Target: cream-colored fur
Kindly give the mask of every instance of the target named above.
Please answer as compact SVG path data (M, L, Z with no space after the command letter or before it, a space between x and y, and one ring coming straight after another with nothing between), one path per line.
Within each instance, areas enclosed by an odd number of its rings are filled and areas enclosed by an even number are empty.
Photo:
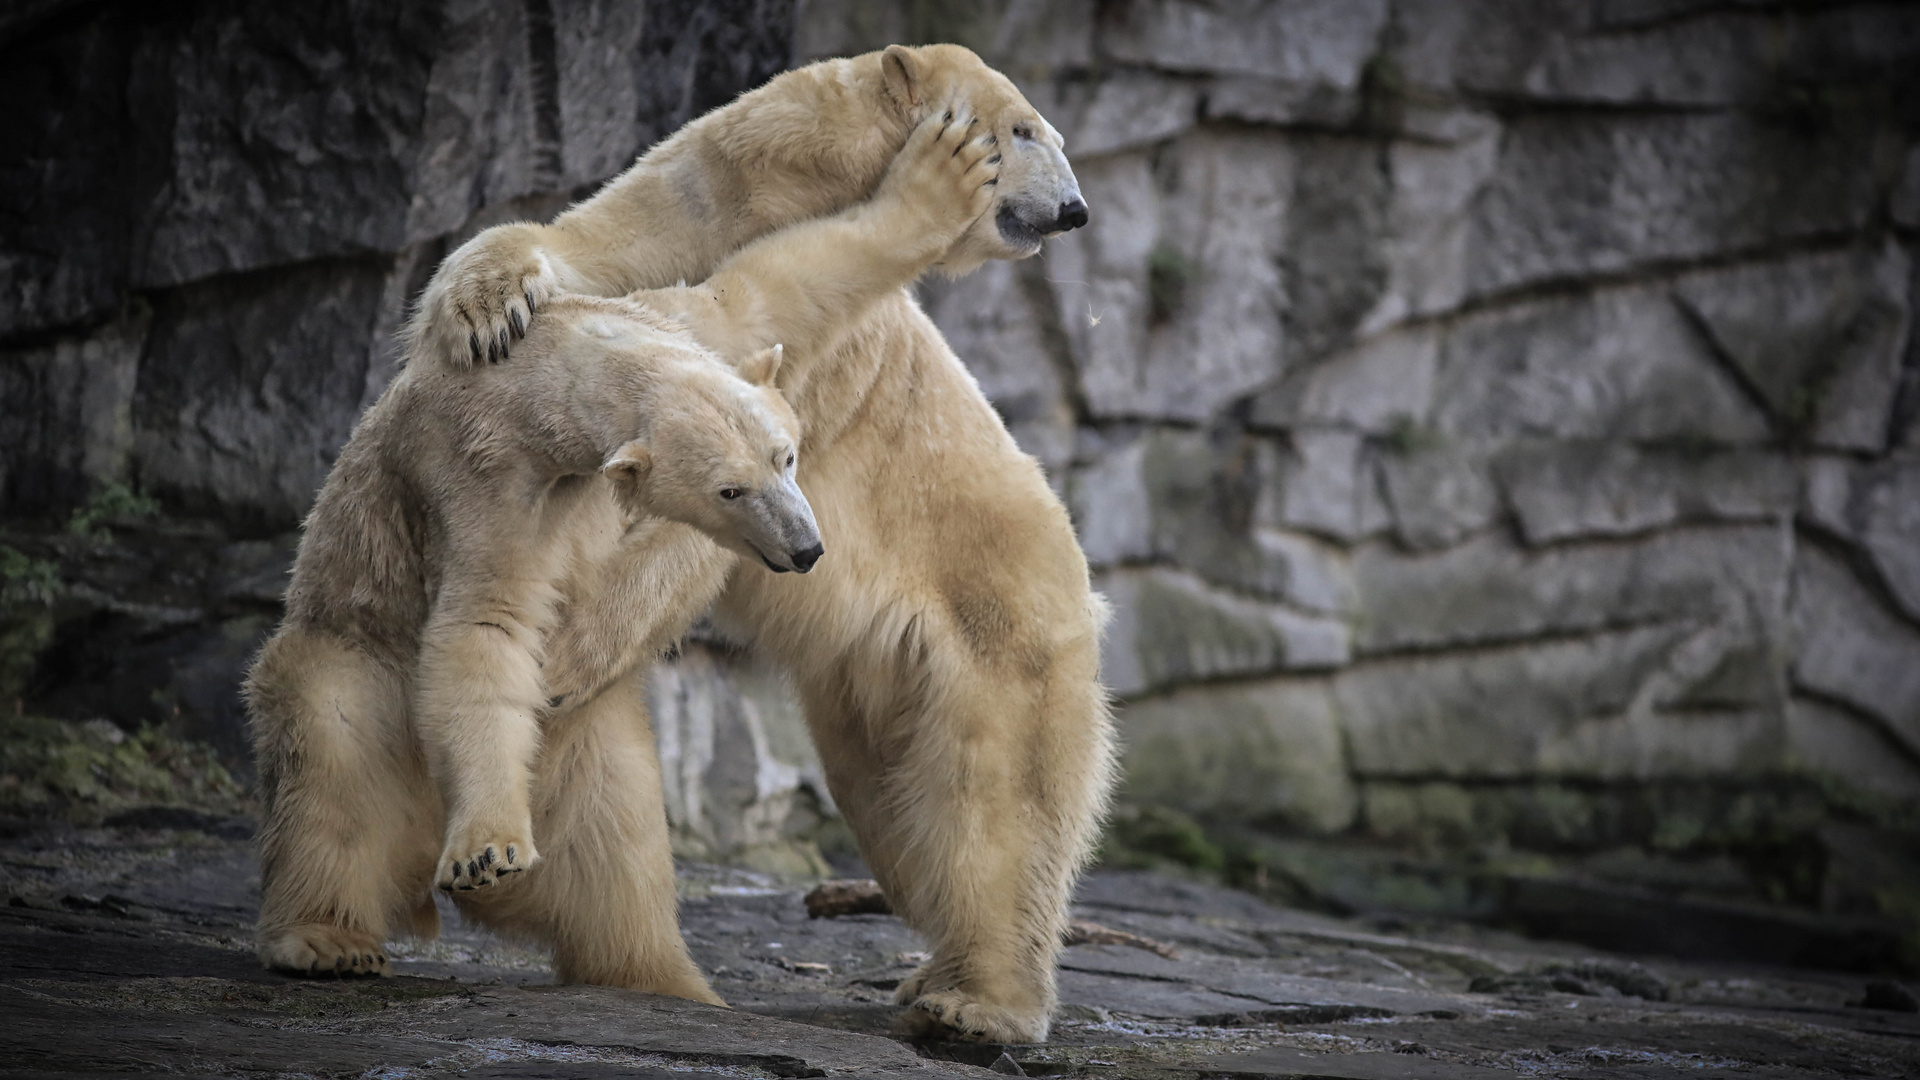
M1096 664L1101 609L1065 512L1034 461L1019 450L958 359L909 295L899 291L850 323L842 348L786 362L776 380L803 423L809 451L799 471L830 554L806 581L742 571L726 583L717 614L783 662L796 683L835 798L896 909L932 940L933 958L900 987L906 1029L1012 1041L1044 1039L1055 1002L1054 961L1073 883L1093 844L1112 776L1113 740ZM942 268L959 273L987 258L1027 257L1079 195L1056 134L1006 79L963 48L932 45L821 63L788 74L685 127L594 197L547 225L517 224L486 231L456 252L429 286L417 330L419 346L457 369L481 357L518 364L515 329L563 291L608 295L704 274L734 249L773 228L862 199L915 122L956 105L978 111L1004 154L996 203L943 256ZM586 608L572 611L549 647L548 685L589 700L639 660L638 643L656 640L655 614L684 608L652 601L663 582L702 598L723 585L717 577L673 577L652 564L614 562Z
M614 983L718 1003L678 937L658 767L638 693L554 693L540 666L563 614L593 606L609 565L638 590L629 625L650 619L662 632L630 639L643 656L712 601L742 551L778 570L809 568L820 547L811 512L794 481L799 424L780 395L764 385L789 363L830 351L861 313L925 270L991 203L997 156L969 115L921 123L871 202L824 220L793 226L742 249L700 286L649 290L621 300L565 297L547 306L508 366L469 372L413 362L362 419L308 518L282 624L252 669L247 686L263 792L261 954L268 966L299 971L387 973L381 942L396 929L429 934L438 926L428 886L438 883L480 921L551 943L562 979Z

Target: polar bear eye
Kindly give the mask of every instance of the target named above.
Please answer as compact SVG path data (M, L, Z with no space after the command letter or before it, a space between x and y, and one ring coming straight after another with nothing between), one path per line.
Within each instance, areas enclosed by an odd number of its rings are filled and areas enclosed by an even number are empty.
M745 493L743 488L737 487L727 487L720 490L719 494L722 499L729 500L734 500L739 498Z
M795 462L795 456L793 453L789 453L786 458L785 466L791 468Z
M1031 140L1033 137L1033 130L1030 126L1022 124L1014 126L1011 133L1017 138Z

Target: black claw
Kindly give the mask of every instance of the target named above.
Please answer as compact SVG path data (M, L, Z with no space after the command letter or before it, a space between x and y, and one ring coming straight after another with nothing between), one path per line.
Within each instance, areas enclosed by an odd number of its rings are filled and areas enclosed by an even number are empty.
M502 327L497 334L500 355L504 358L509 352L511 340L508 329Z
M523 293L526 301L529 314L537 313L537 307L532 292L529 290Z
M985 186L997 186L998 178L994 178L994 179L987 181Z
M944 113L943 122L952 122L954 114L950 109Z
M470 860L467 865L468 875L477 878L479 870L479 864L477 860Z
M454 878L457 879L462 875L462 865L457 861L455 861L451 864Z
M510 312L509 316L515 338L523 337L525 333L525 321L521 314L517 310Z
M489 846L482 854L479 860L479 865L484 868L492 865L496 859L495 850Z
M998 164L1002 159L1002 155L996 154L986 159L988 164Z
M489 363L498 363L497 346L497 342L490 340L487 346L487 358Z
M469 340L469 344L473 362L478 363L482 358L482 352L477 333L470 333Z
M515 862L517 855L517 851L516 847L512 845L508 845L505 852L506 863L511 864Z
M987 145L997 145L997 135L989 134L986 138Z

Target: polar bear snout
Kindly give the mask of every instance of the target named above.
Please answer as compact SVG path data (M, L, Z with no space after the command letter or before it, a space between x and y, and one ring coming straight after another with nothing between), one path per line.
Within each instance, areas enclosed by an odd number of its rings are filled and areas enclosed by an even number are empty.
M1087 206L1083 200L1076 197L1062 204L1053 231L1067 231L1084 226L1088 223L1089 215Z
M818 542L804 550L792 553L791 558L794 570L800 573L808 573L824 553L824 545Z
M742 540L746 550L757 556L768 569L776 573L808 573L824 554L824 547L811 506L792 477L784 475L775 483L738 502L745 503Z

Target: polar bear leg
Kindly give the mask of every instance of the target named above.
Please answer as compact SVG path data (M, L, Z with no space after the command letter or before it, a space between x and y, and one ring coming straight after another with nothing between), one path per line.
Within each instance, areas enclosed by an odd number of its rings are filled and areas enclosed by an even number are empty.
M556 975L564 982L620 986L722 1005L688 955L677 921L677 901L659 763L642 696L642 674L636 670L577 710L551 718L534 780L533 812L544 858L515 889L453 894L457 905L483 923L552 943Z
M1104 776L1096 766L1106 755L1104 713L1089 679L1079 701L1061 700L1072 680L1033 681L1008 672L968 672L958 693L932 679L932 692L881 710L857 704L857 695L834 690L833 680L809 679L805 705L837 802L859 841L864 857L904 918L929 938L934 956L899 987L903 1028L910 1036L940 1032L996 1041L1044 1041L1055 1001L1054 961L1075 875L1099 812ZM889 717L876 726L865 713Z
M395 929L433 937L439 926L426 890L439 835L440 806L407 736L405 682L364 653L322 635L295 632L281 635L268 644L248 684L255 711L255 742L266 806L260 837L263 897L256 939L260 958L270 968L309 974L391 974L384 943Z

